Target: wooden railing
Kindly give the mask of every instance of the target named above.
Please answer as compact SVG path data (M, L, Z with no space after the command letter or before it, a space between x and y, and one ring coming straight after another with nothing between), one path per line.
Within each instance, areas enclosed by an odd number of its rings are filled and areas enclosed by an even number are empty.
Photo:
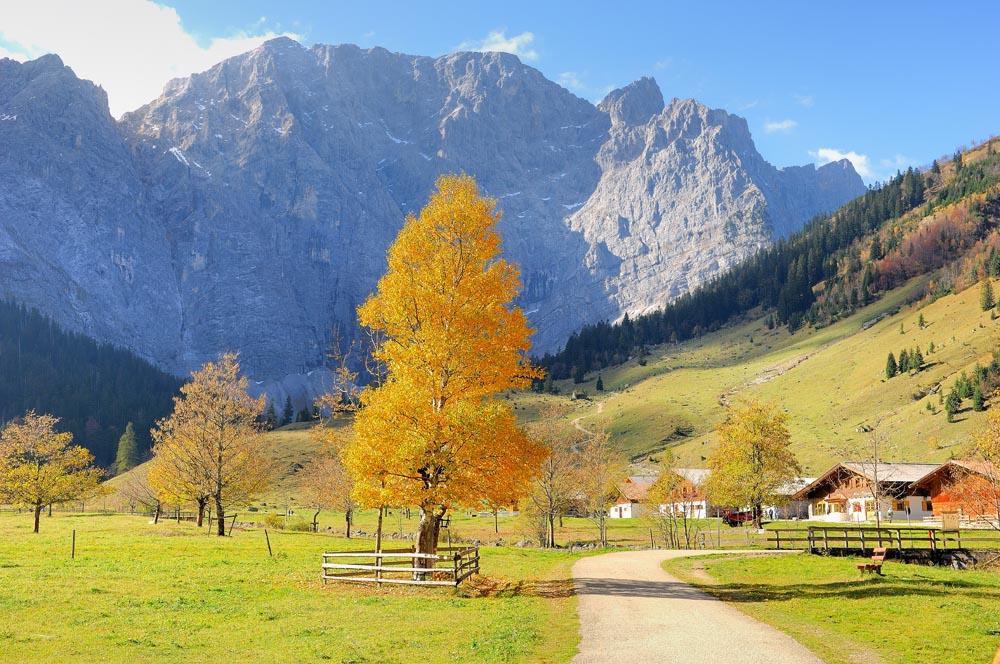
M778 529L767 531L769 549L806 548L810 550L855 549L865 550L884 547L902 549L922 549L939 550L967 548L1000 548L1000 532L986 530L944 531L935 528L919 527L884 527L880 528L863 526L812 526L805 529Z
M479 572L480 555L478 547L463 548L453 547L440 547L437 554L414 553L412 549L359 552L328 552L322 554L323 560L321 577L323 581L369 582L429 586L456 586L470 576ZM333 560L346 560L350 562L330 562Z

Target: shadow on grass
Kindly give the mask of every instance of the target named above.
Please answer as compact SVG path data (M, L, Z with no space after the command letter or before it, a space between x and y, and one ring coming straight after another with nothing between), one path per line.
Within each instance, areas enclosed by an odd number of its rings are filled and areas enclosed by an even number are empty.
M931 596L940 597L960 589L964 597L995 601L996 590L975 583L960 581L943 581L927 579L901 579L870 577L854 581L823 583L807 583L787 585L753 584L721 584L704 587L706 591L719 599L734 603L778 602L793 600L828 600L849 599L853 600L874 598Z
M572 579L537 580L512 582L487 576L478 575L472 577L461 584L458 591L460 595L473 598L488 597L511 597L516 596L552 599L571 597L575 592Z

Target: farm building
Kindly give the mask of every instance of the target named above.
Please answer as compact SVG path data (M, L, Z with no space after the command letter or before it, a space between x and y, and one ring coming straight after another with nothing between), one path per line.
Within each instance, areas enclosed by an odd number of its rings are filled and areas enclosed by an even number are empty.
M876 508L881 519L920 519L933 515L933 505L928 489L912 486L915 482L938 468L940 464L846 461L835 465L813 481L790 496L791 500L808 500L808 519L831 522L863 522L876 519ZM875 492L882 497L877 507L875 503ZM877 492L872 490L876 484L880 487Z
M935 469L913 483L914 488L925 492L930 496L934 517L940 517L943 512L957 511L972 521L997 522L1000 518L1000 470L985 462L951 460Z
M678 475L675 493L676 502L658 505L660 512L679 514L683 514L690 518L707 518L709 507L704 488L709 471L705 469L679 469L667 471ZM650 488L659 476L653 475L638 475L629 477L617 486L618 496L615 504L608 513L611 518L632 518L640 516Z
M648 476L630 476L617 485L618 495L614 504L609 511L609 518L633 518L641 515L642 504L646 499L650 488L657 478L650 475Z

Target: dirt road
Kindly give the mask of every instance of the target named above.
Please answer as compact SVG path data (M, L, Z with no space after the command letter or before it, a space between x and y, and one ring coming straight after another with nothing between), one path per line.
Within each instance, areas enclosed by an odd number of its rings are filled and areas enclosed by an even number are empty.
M572 664L604 664L614 662L680 664L684 663L735 664L822 664L821 660L790 637L748 616L665 573L660 566L665 559L713 552L677 551L637 551L610 554L581 559L573 566L574 584L578 595L581 639L579 651Z

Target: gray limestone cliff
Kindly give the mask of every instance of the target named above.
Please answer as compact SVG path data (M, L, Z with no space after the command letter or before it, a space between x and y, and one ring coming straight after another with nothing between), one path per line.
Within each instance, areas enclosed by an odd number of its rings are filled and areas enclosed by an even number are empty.
M0 294L36 306L70 328L133 349L174 372L186 372L223 349L238 349L250 374L263 379L308 372L321 364L334 324L349 338L354 332L356 308L372 290L385 267L385 253L408 213L420 211L440 173L465 172L476 176L483 191L498 199L506 255L521 266L524 286L520 302L537 328L536 350L554 350L580 325L661 306L817 214L864 192L863 183L847 162L775 170L756 152L745 120L690 100L665 102L654 80L645 78L612 93L596 107L568 92L509 54L457 53L434 59L344 45L304 47L283 37L186 79L171 81L160 98L114 123L101 90L78 79L53 56L23 64L0 60L0 119L0 143Z

